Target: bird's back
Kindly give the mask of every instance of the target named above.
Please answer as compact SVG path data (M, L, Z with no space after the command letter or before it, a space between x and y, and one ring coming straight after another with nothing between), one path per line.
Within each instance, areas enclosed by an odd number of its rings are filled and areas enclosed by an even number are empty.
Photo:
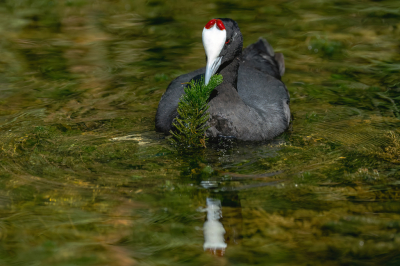
M264 110L270 106L286 101L288 105L290 98L286 87L281 80L285 70L283 55L279 53L274 53L273 49L269 43L265 40L260 38L259 41L247 47L243 52L239 70L238 73L238 93L245 103L254 108Z
M280 53L275 53L271 45L264 39L260 38L257 42L250 45L243 50L241 61L241 65L245 65L253 68L280 80L283 75L285 71L284 56Z

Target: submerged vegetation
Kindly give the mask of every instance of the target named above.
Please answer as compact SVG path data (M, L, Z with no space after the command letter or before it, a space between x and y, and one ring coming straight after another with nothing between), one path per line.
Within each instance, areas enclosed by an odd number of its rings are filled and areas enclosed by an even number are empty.
M175 265L183 266L301 265L400 265L400 52L399 0L314 0L292 1L282 0L260 1L191 1L125 0L103 1L75 0L5 0L0 2L0 149L0 265L110 266ZM154 131L154 118L159 100L169 83L177 76L202 67L205 62L200 31L212 17L231 17L239 23L246 46L264 36L277 51L285 55L286 73L282 78L290 92L293 130L268 143L235 143L231 145L211 144L190 154L177 153L164 137ZM223 258L203 252L203 225L206 215L198 210L206 207L206 198L220 199L228 247Z
M209 114L207 111L209 107L208 100L211 93L218 85L222 83L223 79L222 75L213 75L207 85L205 85L203 76L199 81L193 80L184 88L185 94L181 96L177 111L179 115L174 121L173 124L177 131L171 131L173 138L173 143L179 147L186 148L206 147L206 141L207 139L205 133L208 128L206 124L209 118Z
M400 137L398 133L391 131L389 131L386 136L387 142L388 140L388 145L386 145L374 154L375 155L388 161L396 164L400 164Z

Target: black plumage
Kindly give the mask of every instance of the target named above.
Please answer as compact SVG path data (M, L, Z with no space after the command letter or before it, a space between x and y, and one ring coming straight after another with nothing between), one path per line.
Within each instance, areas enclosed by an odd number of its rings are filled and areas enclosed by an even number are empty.
M290 99L288 91L281 78L285 70L283 55L275 52L266 40L262 39L242 50L243 42L242 35L236 22L230 19L221 19L226 28L227 42L221 51L222 61L217 73L223 75L223 83L215 88L209 99L209 107L210 118L208 122L209 128L206 133L208 137L215 138L219 136L232 137L246 141L259 141L271 139L282 133L288 128L290 120L290 110L289 105ZM205 67L180 76L170 83L159 104L156 116L156 129L167 134L173 127L173 121L177 115L177 109L180 96L184 93L184 84L193 79L199 79L205 72Z

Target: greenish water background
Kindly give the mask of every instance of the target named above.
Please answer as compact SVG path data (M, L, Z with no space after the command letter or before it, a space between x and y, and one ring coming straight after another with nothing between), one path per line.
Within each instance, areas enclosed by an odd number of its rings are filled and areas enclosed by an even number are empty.
M400 261L400 139L399 135L400 5L398 1L337 0L273 1L176 1L2 0L0 7L0 265L378 265L398 265ZM204 66L205 60L200 33L208 20L215 17L229 17L239 22L246 46L263 36L286 58L286 73L283 79L290 91L293 129L270 143L241 143L228 146L215 146L191 155L177 153L154 129L154 117L159 99L171 80L179 75ZM220 198L228 248L222 258L203 251L203 225L206 214L198 210L205 207L207 197ZM202 189L201 182L210 180L219 186L213 189ZM264 174L276 172L272 177Z

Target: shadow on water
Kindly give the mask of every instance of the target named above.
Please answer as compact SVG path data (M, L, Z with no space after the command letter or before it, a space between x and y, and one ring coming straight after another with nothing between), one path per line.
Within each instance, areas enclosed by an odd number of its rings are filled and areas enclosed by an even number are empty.
M70 0L58 1L0 0L0 216L0 265L369 265L398 265L400 261L400 192L399 69L400 14L398 0L323 1L210 1L155 1L127 0L105 1ZM204 66L205 61L200 32L208 20L215 17L231 17L239 23L246 46L264 36L277 51L285 54L286 72L283 79L291 94L292 130L268 143L217 143L195 153L179 153L169 142L169 138L155 132L154 119L157 105L168 84L177 76ZM208 220L211 230L203 228Z

